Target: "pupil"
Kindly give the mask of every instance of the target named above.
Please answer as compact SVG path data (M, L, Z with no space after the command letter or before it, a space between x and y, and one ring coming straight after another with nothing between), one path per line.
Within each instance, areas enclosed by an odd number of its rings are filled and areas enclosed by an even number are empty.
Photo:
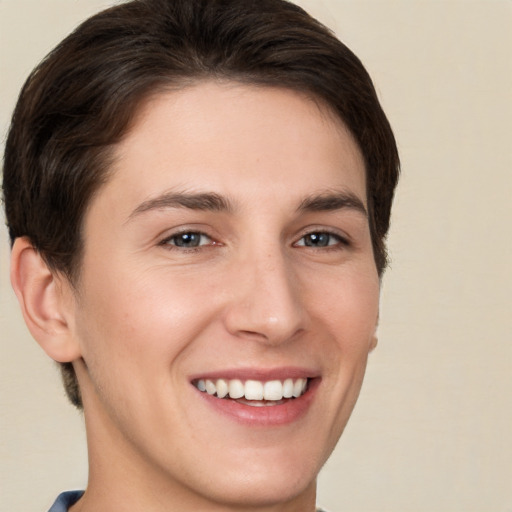
M198 247L200 240L200 236L196 233L183 233L176 237L175 242L176 246L183 247Z
M323 247L328 245L329 243L329 239L330 235L326 233L311 233L313 234L309 234L306 238L305 244L308 246Z

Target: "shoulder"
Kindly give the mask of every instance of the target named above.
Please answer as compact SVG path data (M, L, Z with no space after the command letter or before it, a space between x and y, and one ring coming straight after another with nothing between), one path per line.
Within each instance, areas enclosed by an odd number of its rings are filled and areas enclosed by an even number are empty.
M84 491L78 491L70 491L64 492L59 495L54 503L48 512L68 512L69 507L76 503L80 498L83 494Z

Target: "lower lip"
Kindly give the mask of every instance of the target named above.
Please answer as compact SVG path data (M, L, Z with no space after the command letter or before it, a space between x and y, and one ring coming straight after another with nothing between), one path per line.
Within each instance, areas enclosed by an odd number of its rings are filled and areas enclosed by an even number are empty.
M309 409L316 394L320 379L316 378L309 382L307 391L301 396L297 398L288 399L283 403L278 405L260 406L252 406L241 403L231 399L221 399L202 391L196 390L209 406L212 407L219 413L227 416L241 424L252 426L278 426L291 424L303 417Z

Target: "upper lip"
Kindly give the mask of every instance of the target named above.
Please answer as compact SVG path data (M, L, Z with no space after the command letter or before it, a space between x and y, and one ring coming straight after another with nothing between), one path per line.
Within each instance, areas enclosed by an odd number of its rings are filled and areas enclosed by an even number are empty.
M193 375L189 378L191 382L201 379L207 379L211 380L224 379L228 380L237 379L242 381L253 380L264 382L274 380L284 380L288 378L296 379L301 378L314 378L319 376L319 372L309 368L293 366L287 367L265 368L243 368L208 371Z

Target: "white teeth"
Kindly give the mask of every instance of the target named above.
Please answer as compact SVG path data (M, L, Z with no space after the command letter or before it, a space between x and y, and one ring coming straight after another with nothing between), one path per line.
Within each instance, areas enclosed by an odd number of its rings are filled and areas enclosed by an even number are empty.
M246 404L251 406L254 407L263 407L267 406L267 403L263 401L253 400L251 401L247 401L247 403Z
M229 391L228 383L223 379L218 379L216 382L216 387L217 395L219 398L223 398L228 395Z
M243 383L239 380L235 379L236 380L230 380L229 383L229 394L230 398L235 399L242 398L244 395L245 391Z
M299 397L302 393L303 383L303 379L298 379L294 382L293 389L293 397Z
M293 380L289 378L284 381L283 386L283 397L286 398L291 398L293 395Z
M263 400L263 385L260 381L248 380L245 384L245 398L248 400Z
M228 379L218 379L214 381L207 379L205 380L201 379L195 382L195 386L201 391L220 398L224 398L228 396L232 399L238 399L245 398L245 400L261 402L264 400L273 402L280 401L284 398L297 398L304 394L307 388L308 379L304 378L294 379L288 378L283 381L277 380L268 381L264 382L255 380L247 380L245 383L238 379L226 380Z
M206 386L206 392L211 395L212 395L216 393L216 388L215 384L211 381L210 380L206 380L205 384Z
M274 401L283 399L283 384L277 380L269 381L264 383L263 390L263 395L265 400L272 400Z

